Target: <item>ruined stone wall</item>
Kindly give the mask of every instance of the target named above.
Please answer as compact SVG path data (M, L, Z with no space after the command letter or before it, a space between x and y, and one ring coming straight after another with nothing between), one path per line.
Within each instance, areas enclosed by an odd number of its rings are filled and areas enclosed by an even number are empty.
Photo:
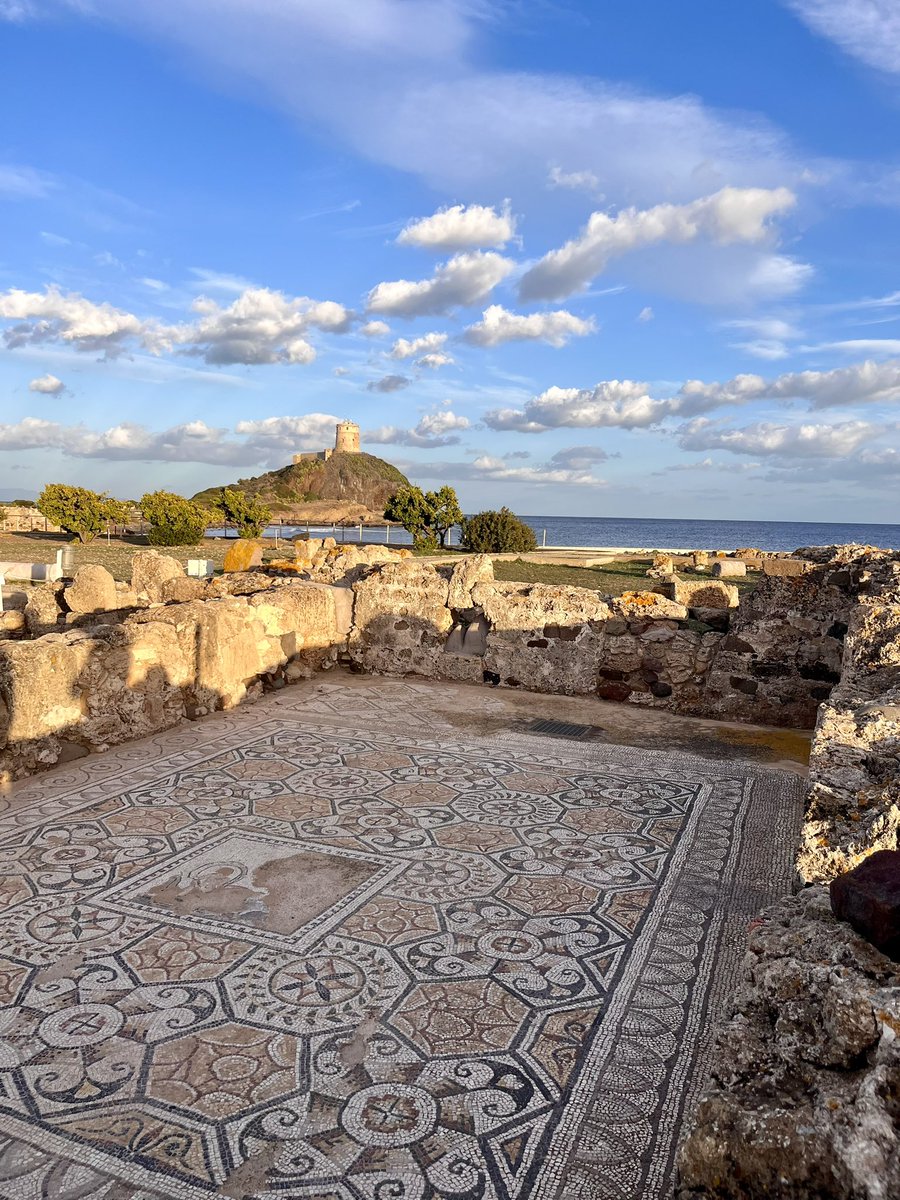
M679 1153L680 1200L755 1200L777 1195L792 1200L887 1200L900 1194L900 966L832 914L827 884L877 850L897 850L900 821L900 563L897 555L850 555L843 566L859 596L849 612L840 681L820 710L812 745L807 806L797 862L799 891L760 915L751 925L743 978L718 1037L712 1075ZM840 575L828 585L843 588L846 580Z
M349 593L344 589L300 581L249 594L169 604L132 612L114 623L91 625L26 641L0 642L0 783L84 754L168 728L183 720L237 704L335 663L349 631Z

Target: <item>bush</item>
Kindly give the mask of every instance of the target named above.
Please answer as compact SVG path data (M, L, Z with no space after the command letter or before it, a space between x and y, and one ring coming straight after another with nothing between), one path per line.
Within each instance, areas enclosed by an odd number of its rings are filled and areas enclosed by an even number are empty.
M121 517L124 505L106 496L84 488L62 484L49 484L44 487L37 501L37 508L46 518L82 543L89 543L106 527L107 523L116 521Z
M148 539L152 546L183 546L196 545L203 536L210 520L210 513L201 505L170 492L159 491L143 495L140 503L142 514L151 526Z
M223 487L220 494L219 507L225 522L233 524L242 538L257 538L271 521L271 510L257 494L250 498L245 492Z
M485 511L463 521L462 526L463 544L469 551L481 553L522 552L536 549L537 543L533 530L505 507L498 511Z

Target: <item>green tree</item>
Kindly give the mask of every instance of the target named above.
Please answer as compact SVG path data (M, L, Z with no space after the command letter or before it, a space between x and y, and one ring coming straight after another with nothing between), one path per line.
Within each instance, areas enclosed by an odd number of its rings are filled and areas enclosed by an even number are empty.
M38 510L52 523L58 526L82 543L89 543L105 528L108 522L116 519L121 503L109 497L84 488L61 484L49 484L44 487L37 501Z
M235 526L241 537L249 538L258 537L271 521L271 510L261 499L258 494L251 497L238 489L222 488L218 505L225 521Z
M445 485L436 492L429 492L425 494L425 501L430 506L432 513L430 524L431 529L437 534L442 548L446 546L446 539L450 529L456 525L463 525L464 515L459 504L456 492L452 487Z
M485 511L463 521L462 526L463 543L468 550L481 553L520 552L534 550L537 544L533 530L505 507L498 511Z
M211 517L210 511L201 505L176 494L160 490L143 496L140 502L140 508L143 516L151 525L148 539L151 545L173 546L196 545L203 536Z
M433 537L430 524L433 514L432 508L421 488L412 485L399 489L389 500L384 510L384 515L387 520L398 522L412 535L414 547L423 548Z

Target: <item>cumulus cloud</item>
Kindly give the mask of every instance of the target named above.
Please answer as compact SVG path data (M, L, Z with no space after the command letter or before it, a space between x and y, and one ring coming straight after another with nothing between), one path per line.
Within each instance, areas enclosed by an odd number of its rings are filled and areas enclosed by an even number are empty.
M444 313L454 308L473 305L484 301L495 287L513 271L515 265L512 261L494 252L475 251L471 253L460 253L438 267L431 278L418 281L399 280L379 283L369 294L367 307L370 312L407 317Z
M388 335L390 332L390 327L386 322L379 320L374 320L363 323L359 328L359 332L367 337L379 337Z
M248 447L255 453L270 457L287 454L293 450L316 450L333 444L335 426L340 418L332 414L320 413L311 413L298 416L282 416L240 421L235 428L236 433L246 438Z
M809 458L820 459L843 458L853 453L864 443L881 437L888 427L858 420L838 423L833 425L809 423L789 424L761 422L740 428L724 428L709 419L701 417L688 423L678 431L678 442L685 451L727 450L733 453L760 456L776 456L801 459Z
M496 409L485 414L485 422L491 429L536 432L559 427L601 428L605 427L648 428L669 417L699 415L724 407L739 406L755 401L782 403L805 401L811 410L866 404L891 403L900 399L900 360L876 363L869 361L824 372L810 371L785 373L769 380L754 374L742 374L724 382L686 381L672 397L654 398L647 383L629 380L606 380L589 389L552 387L527 402L522 409Z
M564 171L556 165L549 170L548 180L551 187L575 190L581 190L595 195L600 199L600 181L597 175L592 171L587 170L577 171Z
M416 360L416 366L420 368L431 369L436 369L444 366L453 364L455 361L452 355L445 352L439 351L426 354L420 358Z
M900 72L900 10L894 0L787 0L788 5L817 33L837 44L841 49L872 67L892 73Z
M606 486L606 482L587 469L562 466L551 461L533 466L511 466L508 458L482 454L470 462L441 462L415 465L415 472L418 476L430 479L506 483L523 483L540 487L566 485L597 488Z
M484 310L481 321L468 327L463 335L465 341L474 345L490 347L521 340L543 341L555 347L563 347L572 337L588 335L596 330L596 324L593 318L582 319L564 310L536 313L527 315L510 312L500 305L494 304Z
M61 395L66 389L66 385L57 377L49 373L31 380L29 384L29 390L32 392L46 395L57 396Z
M515 236L516 226L507 200L499 211L492 207L477 205L457 205L440 209L431 216L409 223L396 238L398 244L442 251L449 251L482 248L501 248Z
M395 374L390 374L378 380L370 381L366 386L369 392L389 393L401 390L409 386L411 381L408 377Z
M607 461L610 456L603 448L594 446L573 446L556 452L549 461L553 468L559 468L579 470L589 470L594 465L601 462Z
M683 244L705 237L720 245L742 242L759 242L769 234L769 219L792 208L797 200L792 191L783 187L774 189L726 187L713 194L686 204L661 204L646 210L628 208L612 217L602 212L594 212L581 234L557 250L551 251L524 275L520 283L520 297L527 300L556 300L586 289L593 279L603 271L611 258L660 242Z
M247 289L225 308L209 297L199 297L192 303L193 321L167 326L153 319L139 317L104 302L98 304L75 293L64 293L54 284L41 293L12 289L0 296L0 320L16 322L5 329L2 337L8 349L60 341L84 352L100 352L110 359L136 345L156 355L174 350L203 358L209 364L233 364L310 363L317 354L305 335L312 329L341 334L350 328L353 314L342 305L329 301L315 301L305 297L288 297L277 291L261 288Z
M305 297L290 298L269 289L259 288L246 290L230 305L223 308L215 300L205 297L197 298L192 307L199 320L174 332L174 340L211 364L268 364L280 362L305 364L315 360L316 352L305 336L311 327L337 334L347 332L353 316L343 305L330 301L314 301Z
M363 436L365 441L380 444L392 444L428 448L436 448L460 443L459 431L469 430L470 424L468 418L458 415L447 409L442 409L436 412L424 415L413 429L405 429L394 426L386 426L366 432Z
M411 358L418 354L439 350L447 342L448 334L439 332L431 332L412 339L401 338L395 341L390 353L391 359L402 360Z

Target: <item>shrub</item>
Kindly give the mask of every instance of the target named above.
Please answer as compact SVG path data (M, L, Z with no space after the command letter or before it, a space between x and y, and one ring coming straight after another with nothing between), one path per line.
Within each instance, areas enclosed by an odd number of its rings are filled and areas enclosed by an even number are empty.
M105 528L108 522L120 520L124 505L106 496L84 488L62 484L49 484L44 487L37 501L37 508L46 518L82 543L89 543Z
M537 544L533 530L505 507L498 511L485 511L463 521L462 525L463 543L468 550L480 553L520 552L534 550Z
M143 495L140 506L144 519L150 522L151 527L148 538L151 545L166 546L196 545L203 536L210 520L210 513L201 505L170 492L159 491Z
M226 522L234 525L241 537L248 538L258 537L271 521L271 510L261 499L258 494L251 497L244 492L228 488L222 488L219 500L219 507Z

